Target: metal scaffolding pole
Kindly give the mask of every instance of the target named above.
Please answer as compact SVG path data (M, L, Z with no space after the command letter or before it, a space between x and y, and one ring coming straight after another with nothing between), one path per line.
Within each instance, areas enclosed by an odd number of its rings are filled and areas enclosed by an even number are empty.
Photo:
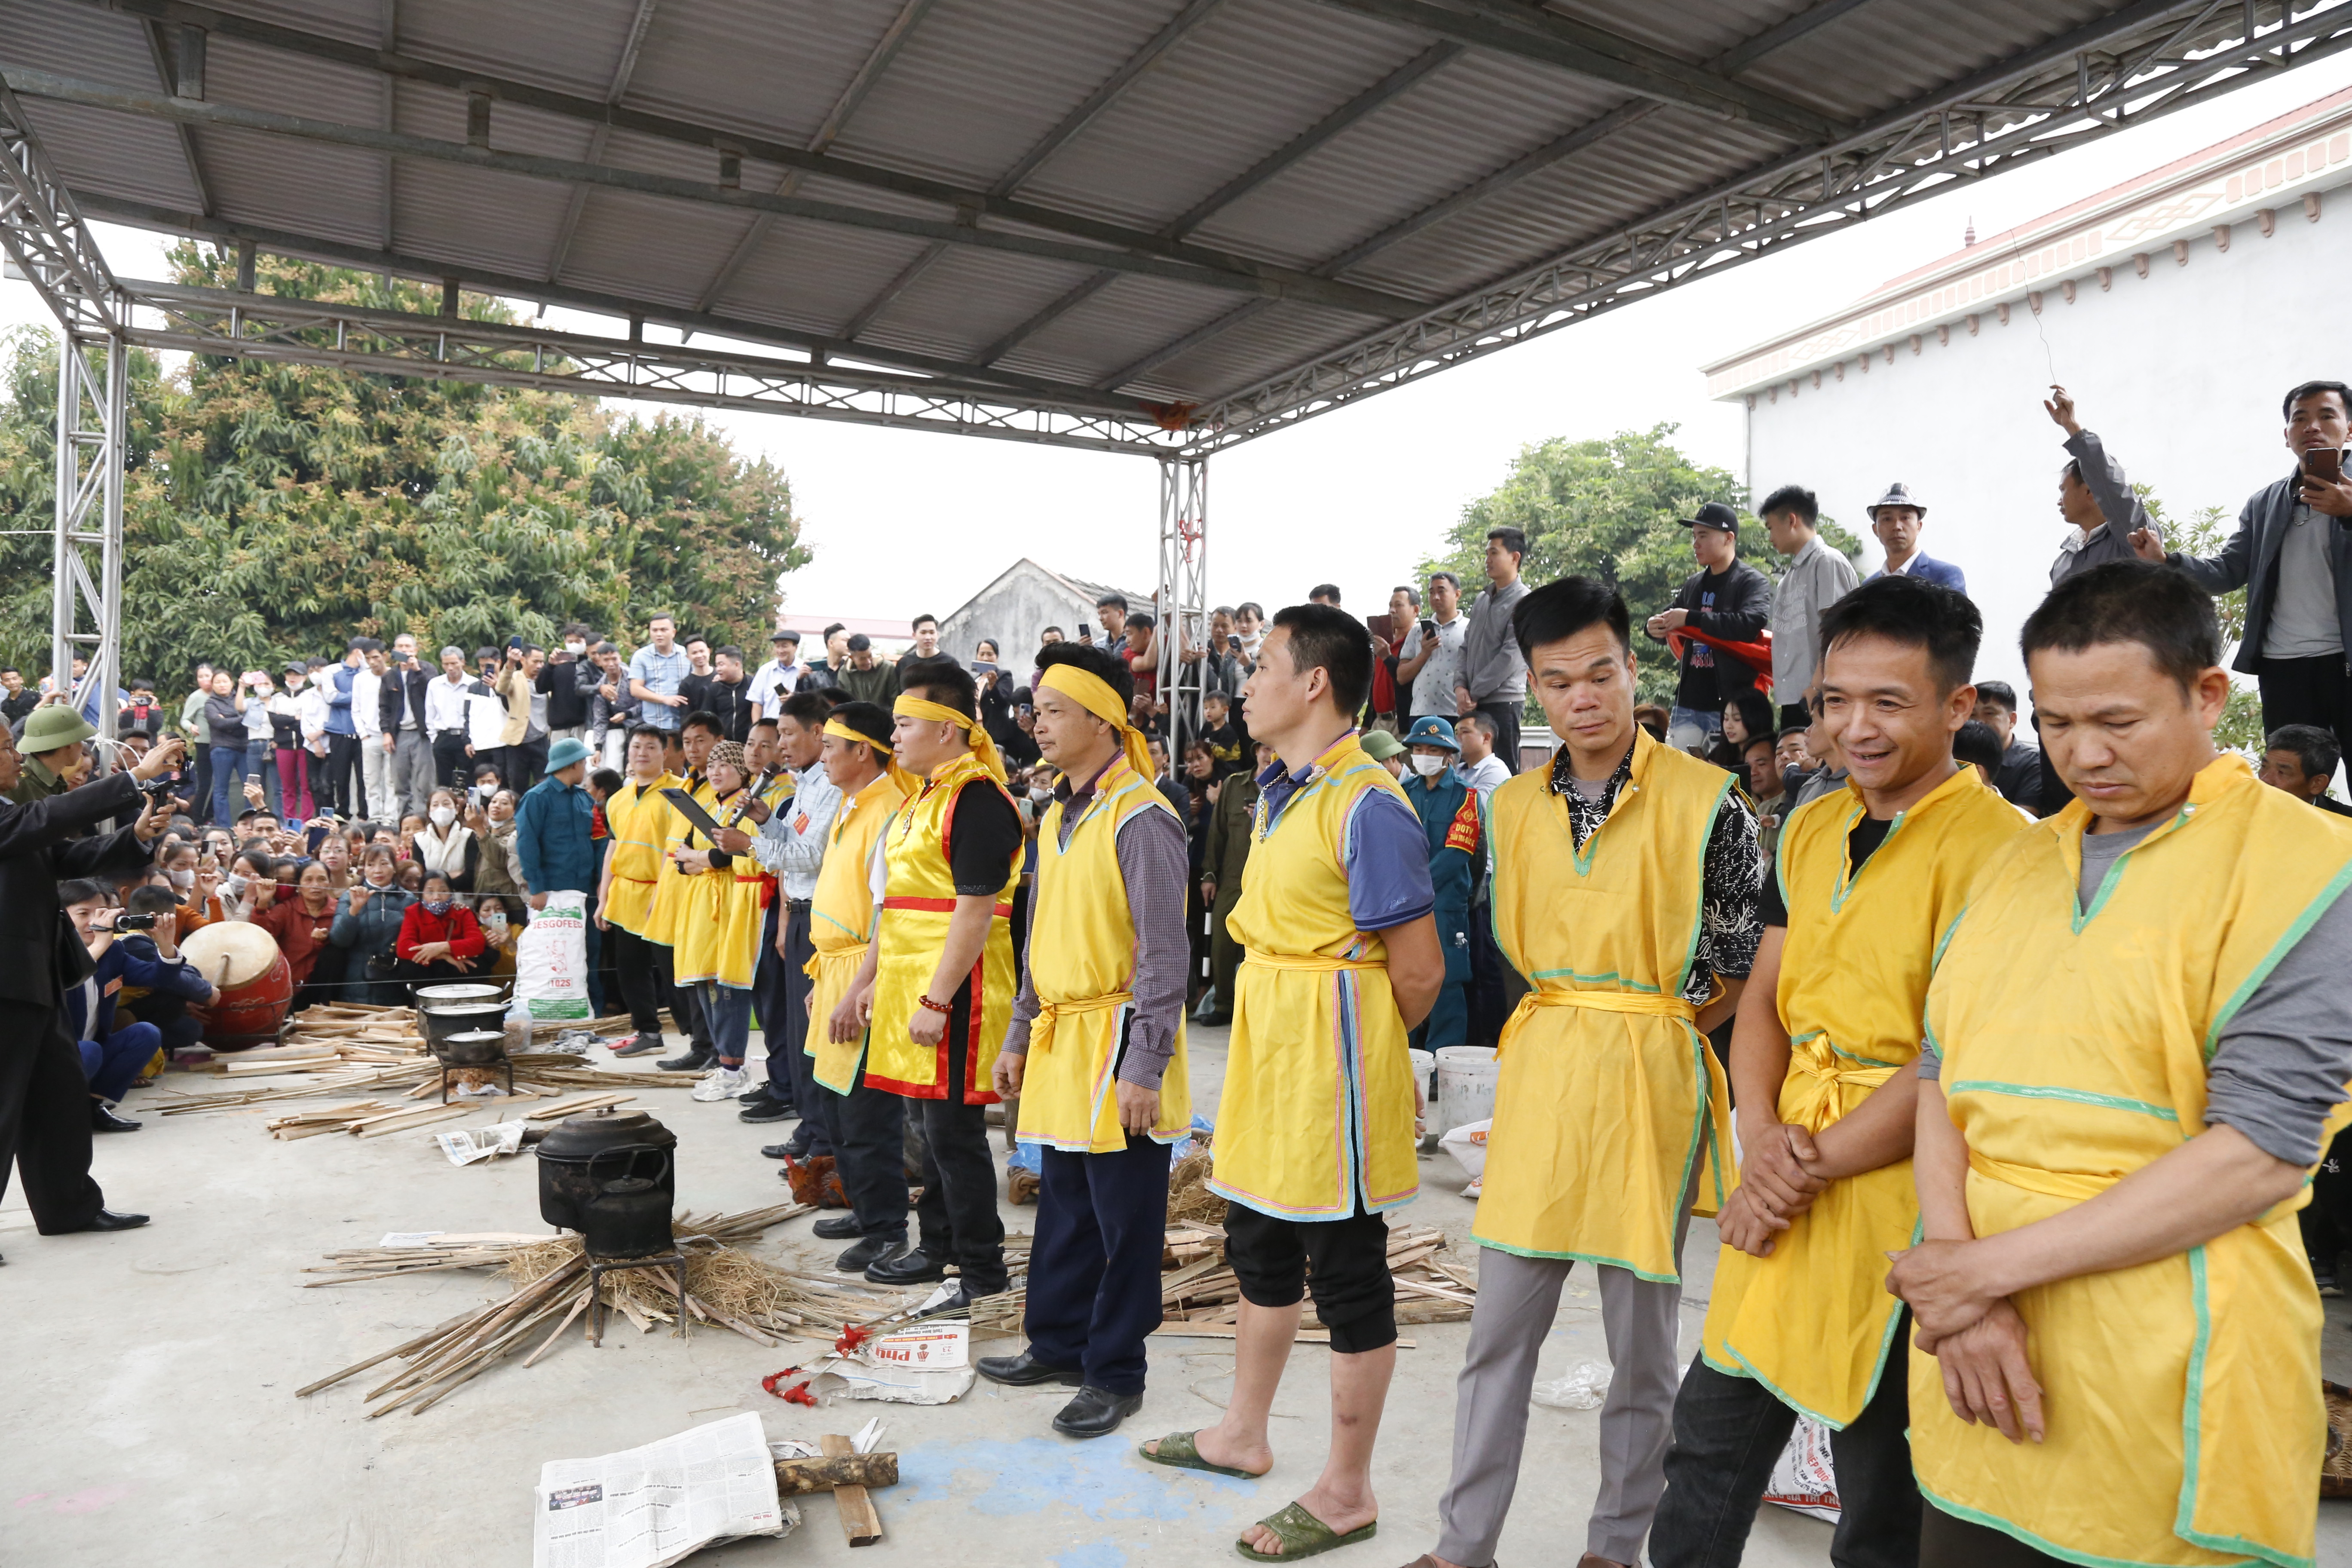
M1205 652L1207 634L1206 556L1207 455L1167 455L1160 458L1159 561L1156 611L1160 620L1156 632L1162 651L1155 687L1158 697L1169 704L1171 772L1180 767L1176 736L1198 732L1207 666L1206 658L1190 661L1180 656L1188 649Z
M0 248L41 294L59 322L58 393L55 475L51 679L68 680L73 657L86 657L89 668L71 693L77 709L95 699L100 735L112 736L118 706L123 483L126 447L129 299L115 280L69 195L43 153L16 97L0 86Z

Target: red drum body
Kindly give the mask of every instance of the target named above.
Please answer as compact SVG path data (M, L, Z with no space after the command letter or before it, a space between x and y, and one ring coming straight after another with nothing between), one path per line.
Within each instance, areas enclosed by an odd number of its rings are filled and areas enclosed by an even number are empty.
M203 1041L218 1049L238 1049L276 1042L295 992L289 965L268 931L239 921L219 921L191 933L181 944L182 957L218 988L219 999L208 1007L191 1007L189 1012L204 1025Z

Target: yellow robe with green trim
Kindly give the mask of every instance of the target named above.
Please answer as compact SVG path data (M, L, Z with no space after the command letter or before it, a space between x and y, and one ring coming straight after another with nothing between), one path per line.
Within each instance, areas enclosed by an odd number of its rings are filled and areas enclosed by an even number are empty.
M1721 1069L1681 994L1700 936L1706 848L1731 776L1720 769L1660 744L1637 727L1630 776L1606 819L1578 849L1565 800L1551 792L1549 768L1527 771L1498 785L1488 805L1494 858L1492 910L1498 948L1533 987L1505 1026L1483 1189L1472 1232L1477 1243L1517 1254L1622 1267L1652 1280L1679 1280L1675 1242L1684 1194L1695 1191L1696 1213L1715 1213L1724 1186L1718 1167L1728 1147L1728 1104Z
M1418 1174L1413 1132L1415 1100L1405 1027L1390 986L1382 938L1358 931L1350 910L1343 846L1349 814L1367 790L1388 792L1411 810L1399 782L1362 749L1352 731L1316 760L1308 781L1275 816L1263 798L1255 807L1253 845L1227 931L1244 946L1215 1135L1212 1190L1260 1213L1297 1220L1334 1220L1399 1206L1416 1196Z
M804 1048L814 1060L815 1080L838 1093L847 1094L854 1085L866 1047L866 1033L846 1043L831 1040L829 1019L847 994L868 951L875 918L868 875L874 848L907 797L896 780L887 772L877 775L854 798L843 801L832 822L812 901L810 928L814 953L804 970L812 978L810 1026Z
M608 895L599 909L607 921L642 937L646 934L661 868L663 839L671 809L659 790L678 785L678 778L666 772L646 786L628 782L605 803L605 820L611 841L607 850L611 877Z
M2086 912L2076 896L2087 810L2079 800L2011 840L1983 871L1937 967L1927 1014L1949 1114L1969 1146L1967 1205L1975 1234L1987 1237L2061 1214L2204 1131L2209 1055L2235 1009L2352 880L2352 829L2255 779L2242 758L2227 752L2199 772L2183 811L2121 857ZM2327 1437L2318 1357L2322 1313L2297 1231L2309 1187L2260 1218L2159 1261L2034 1286L2011 1298L2030 1331L2029 1358L2042 1392L2046 1441L2017 1445L1951 1414L1935 1360L1912 1351L1910 1396L1915 1470L1933 1503L2074 1562L2126 1564L2311 1563L2315 1552L2317 1479Z
M1030 978L1044 1010L1033 1024L1019 1104L1019 1137L1073 1152L1120 1152L1128 1147L1113 1085L1133 999L1136 939L1129 896L1117 855L1117 834L1139 811L1175 812L1159 788L1121 759L1115 759L1099 778L1064 849L1060 832L1066 804L1056 800L1041 822L1029 942ZM1160 1088L1160 1114L1150 1136L1164 1144L1186 1137L1192 1116L1184 1030L1180 1008L1173 1049Z
M1777 873L1787 914L1776 1005L1793 1047L1778 1103L1780 1120L1816 1133L1856 1110L1881 1085L1916 1061L1937 945L1962 910L1971 880L1989 858L2025 827L2014 808L1967 765L1900 815L1858 873L1850 866L1848 838L1865 809L1853 786L1812 802L1790 816L1779 843ZM1785 1403L1837 1428L1855 1420L1875 1390L1899 1321L1900 1302L1884 1289L1888 1254L1913 1242L1919 1215L1909 1159L1831 1184L1760 1259L1726 1245L1719 1253L1703 1337L1704 1354L1721 1372L1757 1378Z
M915 1041L908 1028L935 973L958 897L949 859L954 804L963 785L978 778L1003 789L977 757L965 753L937 767L919 795L901 808L885 837L887 879L877 938L880 944L866 1055L866 1083L909 1098L945 1099L952 1049L964 1057L966 1105L998 1101L991 1082L992 1064L1007 1031L1019 978L1011 943L1009 916L1022 858L1017 848L1010 859L982 951L968 976L971 989L968 1032L929 1047Z
M733 989L750 990L753 983L763 931L766 901L773 880L750 854L732 858L730 865L682 875L683 887L673 922L673 981L686 985L709 981ZM699 830L688 826L679 843L687 849L709 850L712 846ZM725 826L741 795L716 801L711 814ZM747 833L754 830L747 816L740 825Z
M657 876L645 930L640 933L649 942L674 948L677 942L677 921L692 879L678 870L667 851L684 846L692 825L666 800L657 795L660 813L658 820L659 843ZM672 781L670 787L681 788L709 813L716 809L716 797L707 779L692 773L687 779Z

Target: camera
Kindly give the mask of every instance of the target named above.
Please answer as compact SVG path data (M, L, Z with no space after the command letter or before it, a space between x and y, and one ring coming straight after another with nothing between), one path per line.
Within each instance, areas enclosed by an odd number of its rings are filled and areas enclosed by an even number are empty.
M117 916L110 929L119 934L122 932L151 931L156 926L159 917L153 913L123 913Z

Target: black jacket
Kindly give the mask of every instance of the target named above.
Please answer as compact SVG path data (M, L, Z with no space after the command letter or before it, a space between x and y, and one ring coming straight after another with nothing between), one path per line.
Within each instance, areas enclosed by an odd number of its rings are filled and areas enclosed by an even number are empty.
M437 669L428 670L420 664L415 666L394 666L388 669L380 684L379 721L383 731L396 732L404 724L403 708L405 704L420 733L425 733L425 694L429 682L440 675Z
M1689 628L1734 642L1758 642L1769 621L1773 584L1763 573L1744 562L1735 561L1711 610L1700 608L1701 595L1708 573L1696 573L1685 583L1670 606L1687 610ZM1715 678L1713 692L1691 690L1700 668L1690 665L1692 650L1706 645L1685 643L1684 674L1677 700L1681 706L1719 708L1721 703L1757 686L1759 675L1750 666L1721 649L1710 649ZM1694 696L1712 700L1693 701Z
M110 817L136 817L142 804L137 784L127 773L118 773L26 806L0 799L0 949L8 958L0 967L0 1001L48 1008L60 1007L65 988L78 984L91 973L92 965L58 899L58 884L67 879L132 875L148 864L149 853L130 829L88 837L72 837Z
M2242 510L2239 526L2218 556L2204 559L2169 552L2168 560L2212 595L2223 595L2242 587L2248 590L2243 634L2231 667L2242 673L2258 674L2278 590L2278 563L2282 542L2292 523L2301 489L2300 470L2251 496ZM2334 580L2340 628L2347 650L2352 650L2352 527L2322 514Z
M604 678L603 671L590 659L559 652L546 662L534 680L535 689L546 696L547 726L551 731L583 727L589 722L589 702Z
M732 683L722 681L715 674L701 680L689 694L689 711L697 710L709 712L719 721L724 738L740 743L746 740L751 723L758 716L757 705L750 700L751 679L747 676ZM682 683L681 691L688 689Z

